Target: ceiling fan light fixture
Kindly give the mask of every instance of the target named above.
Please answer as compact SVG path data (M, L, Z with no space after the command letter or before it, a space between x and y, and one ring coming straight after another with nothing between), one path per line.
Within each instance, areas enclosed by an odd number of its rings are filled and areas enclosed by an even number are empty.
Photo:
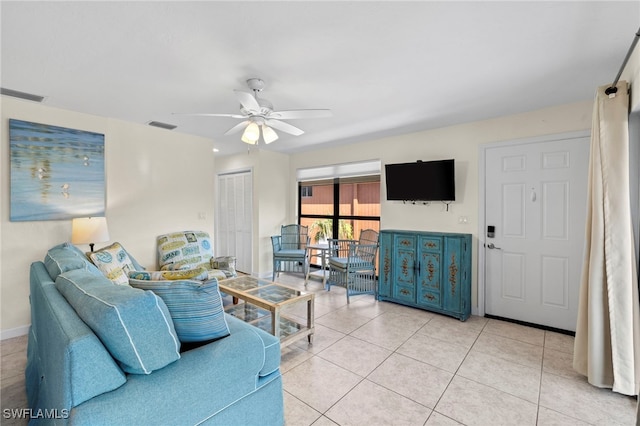
M258 126L255 122L251 122L246 127L241 138L242 141L249 144L257 144L260 136L260 130Z
M263 124L262 127L262 132L263 138L266 144L271 144L269 143L273 142L278 139L278 135L277 134L272 128L267 126L268 125Z

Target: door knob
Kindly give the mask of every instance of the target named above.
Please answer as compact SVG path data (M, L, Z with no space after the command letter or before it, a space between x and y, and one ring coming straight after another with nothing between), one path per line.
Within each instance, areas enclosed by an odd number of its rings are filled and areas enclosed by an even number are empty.
M490 249L494 249L501 250L501 248L496 246L492 243L490 243L485 246Z

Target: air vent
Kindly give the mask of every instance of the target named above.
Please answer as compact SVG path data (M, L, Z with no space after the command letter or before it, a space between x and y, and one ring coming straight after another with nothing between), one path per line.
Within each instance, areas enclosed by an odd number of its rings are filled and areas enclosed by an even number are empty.
M4 88L0 88L0 94L26 100L37 102L42 102L45 98L42 96L36 95L15 90Z
M178 126L171 124L155 121L151 121L147 123L148 125L165 129L170 130L172 130L176 128Z

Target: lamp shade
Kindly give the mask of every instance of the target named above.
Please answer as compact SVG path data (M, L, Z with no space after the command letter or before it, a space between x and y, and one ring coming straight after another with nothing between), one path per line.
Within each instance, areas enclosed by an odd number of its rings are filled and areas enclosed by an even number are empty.
M260 134L260 130L258 126L255 122L250 122L252 123L248 124L241 138L243 142L251 144L257 144Z
M262 124L262 132L263 138L266 144L269 144L274 141L278 139L278 136L274 130L266 125Z
M87 218L74 218L72 221L72 229L71 242L75 244L89 244L93 247L93 243L100 242L104 242L110 239L107 226L106 217L89 217Z

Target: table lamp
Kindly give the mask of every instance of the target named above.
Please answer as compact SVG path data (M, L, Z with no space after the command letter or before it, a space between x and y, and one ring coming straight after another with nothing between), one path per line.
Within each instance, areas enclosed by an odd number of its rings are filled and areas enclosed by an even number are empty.
M94 243L99 242L104 242L110 239L107 226L106 217L89 217L87 218L74 218L72 221L72 229L71 242L75 244L89 244L92 253L94 250Z

